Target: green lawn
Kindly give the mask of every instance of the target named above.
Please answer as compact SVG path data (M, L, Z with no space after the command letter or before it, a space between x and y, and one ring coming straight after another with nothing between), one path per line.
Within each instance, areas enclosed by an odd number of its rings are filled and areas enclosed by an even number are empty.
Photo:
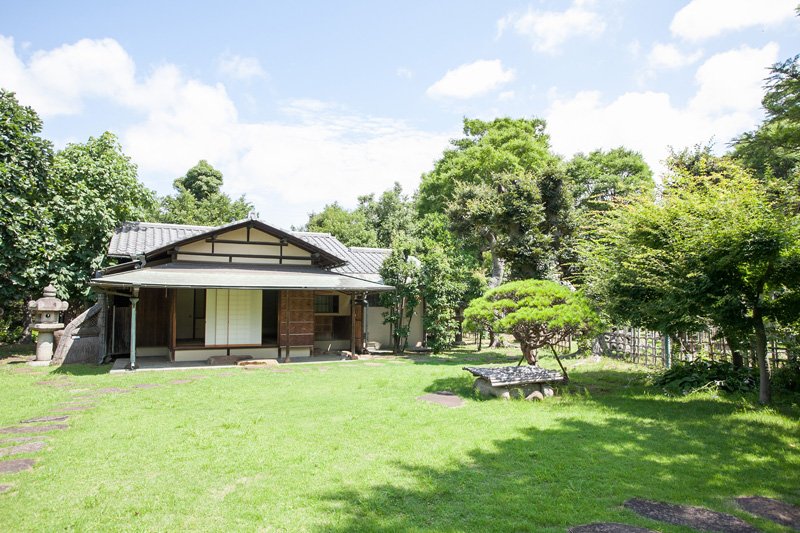
M786 530L737 510L731 501L734 496L760 494L800 504L800 407L786 400L780 409L759 409L747 398L716 397L710 393L670 399L644 387L644 369L610 361L569 360L573 385L559 397L538 403L475 399L462 365L517 360L508 354L459 352L446 356L396 360L282 366L280 370L209 370L108 375L108 367L71 367L30 371L24 364L0 364L0 425L9 426L22 419L51 413L55 406L94 389L119 386L133 392L98 396L95 409L72 414L69 429L50 433L49 451L23 455L39 460L31 472L0 474L0 481L14 486L0 497L0 523L2 530L65 530L462 531L564 531L567 526L596 521L620 521L666 531L690 531L642 519L620 506L628 497L639 497L701 505L740 516L765 531ZM436 390L451 390L467 398L465 407L452 409L415 400L417 396ZM62 387L36 384L44 380L69 382ZM162 385L155 388L133 388L144 383ZM172 384L177 379L193 379L190 383Z

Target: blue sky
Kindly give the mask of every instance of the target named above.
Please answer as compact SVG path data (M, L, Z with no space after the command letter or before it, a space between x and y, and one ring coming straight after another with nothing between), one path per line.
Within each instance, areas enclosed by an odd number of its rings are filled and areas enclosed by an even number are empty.
M577 152L623 145L640 151L658 173L669 148L714 141L720 151L732 137L755 126L761 118L761 89L768 65L800 52L800 19L794 14L795 0L574 1L548 2L261 2L3 2L0 20L0 86L16 91L21 102L33 106L45 120L45 135L60 147L109 130L117 134L145 184L165 195L173 180L202 158L224 171L226 192L253 199L262 218L282 226L302 224L309 213L334 200L351 207L359 194L382 191L398 180L411 193L453 136L459 136L462 117L545 117L555 150L567 157Z

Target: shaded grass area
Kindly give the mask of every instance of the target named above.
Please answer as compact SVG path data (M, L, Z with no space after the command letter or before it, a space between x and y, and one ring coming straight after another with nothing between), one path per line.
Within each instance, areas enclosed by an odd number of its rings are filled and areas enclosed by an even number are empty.
M569 366L572 383L556 398L541 402L482 400L472 395L472 379L460 366L516 362L513 351L476 354L465 350L441 356L419 356L367 365L362 361L314 365L286 365L288 373L259 370L216 370L106 375L107 368L71 366L56 372L17 373L12 365L0 365L0 420L4 425L49 412L54 405L83 394L75 391L117 387L133 392L99 396L96 409L72 415L69 430L52 434L49 453L26 454L39 460L33 471L0 478L15 487L0 497L0 523L16 531L61 529L375 531L564 531L568 526L595 521L617 521L673 532L690 530L651 522L621 507L626 498L637 497L705 506L738 515L765 531L787 531L736 509L732 497L757 494L800 503L800 436L797 405L787 404L782 412L757 408L750 398L717 397L709 393L669 399L645 387L645 374L636 367L611 361L571 360ZM465 407L449 409L415 400L420 394L447 389L467 398ZM37 385L42 380L70 382L68 387ZM30 505L46 494L56 505ZM135 384L158 384L158 388L136 389ZM191 379L191 383L175 384L176 379Z

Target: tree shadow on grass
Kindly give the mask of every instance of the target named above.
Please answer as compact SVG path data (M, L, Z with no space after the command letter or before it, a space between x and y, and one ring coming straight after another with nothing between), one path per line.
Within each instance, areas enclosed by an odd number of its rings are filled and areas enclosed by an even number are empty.
M663 397L609 394L572 400L599 405L588 414L584 405L581 418L570 414L570 401L562 402L545 425L517 430L514 435L468 452L450 467L434 468L411 461L390 465L398 470L396 480L361 490L341 490L324 495L330 510L342 521L333 528L326 524L325 530L413 531L426 530L468 531L563 531L569 526L596 521L617 521L665 531L689 531L646 520L621 507L624 501L633 497L699 505L740 516L766 531L779 531L776 527L736 510L730 502L734 496L759 494L774 495L793 503L800 502L795 473L800 457L794 436L777 418L760 420L737 417L739 409L734 403L708 399L683 399L679 401ZM430 387L464 391L465 380L456 378L452 382L436 381Z
M506 353L495 351L487 351L477 352L461 351L459 352L449 352L445 354L437 355L417 355L409 356L409 360L415 364L430 365L445 365L450 366L463 365L506 364L517 364L521 355L510 355Z
M424 390L428 392L448 391L463 398L476 399L483 399L473 390L474 377L464 371L464 375L460 376L448 377L435 379Z
M88 364L66 364L55 367L51 373L55 375L89 376L109 374L112 367L111 364L98 365Z

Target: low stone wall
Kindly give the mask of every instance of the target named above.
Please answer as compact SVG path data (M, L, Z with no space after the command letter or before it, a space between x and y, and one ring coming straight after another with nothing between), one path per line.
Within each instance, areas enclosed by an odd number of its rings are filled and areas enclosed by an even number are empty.
M57 365L75 363L97 363L100 354L101 344L99 320L102 307L101 303L97 303L69 323L63 331L59 332L58 343L51 365Z

